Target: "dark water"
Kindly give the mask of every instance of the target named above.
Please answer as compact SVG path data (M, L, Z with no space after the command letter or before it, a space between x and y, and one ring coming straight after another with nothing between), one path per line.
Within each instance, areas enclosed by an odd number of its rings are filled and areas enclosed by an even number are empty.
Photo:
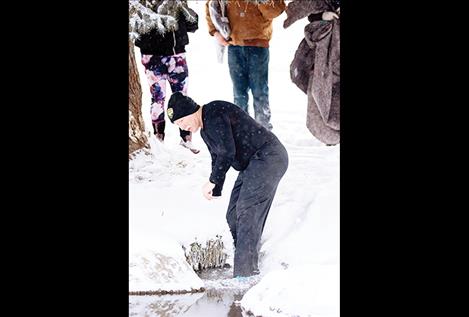
M240 308L239 302L248 289L229 289L223 288L219 289L213 287L208 289L203 293L176 295L148 296L129 296L129 316L142 317L171 317L175 316L194 317L243 317L250 316ZM214 281L224 279L230 279L232 276L232 269L211 269L198 274L204 281Z
M249 316L243 312L237 301L242 300L243 292L227 290L220 291L214 290L208 290L204 293L181 295L147 296L129 296L129 316L162 317L184 316L185 317L221 317L225 316L234 317L240 317Z

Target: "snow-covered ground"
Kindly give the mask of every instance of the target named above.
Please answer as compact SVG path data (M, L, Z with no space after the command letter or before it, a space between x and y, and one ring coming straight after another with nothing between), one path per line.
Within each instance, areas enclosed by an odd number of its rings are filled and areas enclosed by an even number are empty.
M286 17L284 12L274 23L274 31L270 49L270 66L269 81L273 131L287 148L289 155L289 167L279 186L266 223L262 243L260 265L261 272L260 281L243 296L241 303L244 309L263 316L339 316L339 165L340 145L327 147L314 138L306 127L306 96L290 80L289 67L301 38L306 21L299 21L286 30L281 26ZM165 145L152 140L152 156L141 155L129 163L129 186L130 274L130 291L149 290L169 290L199 288L202 284L209 288L221 288L236 285L229 281L201 281L184 263L182 245L188 245L196 240L204 244L206 240L221 235L229 255L228 264L233 262L232 240L225 218L230 192L237 175L232 168L228 172L222 198L208 202L201 194L201 187L208 179L210 172L210 155L198 132L192 141L201 151L197 156L179 145L179 130L167 120ZM227 63L217 64L214 40L208 35L204 14L205 1L190 1L190 5L199 15L199 30L190 36L190 43L187 47L187 57L190 75L188 93L196 102L203 104L218 99L232 101L232 89ZM143 113L147 129L151 128L149 113L150 95L143 69L139 61L140 51L135 49L143 91ZM157 270L161 257L171 258L172 269ZM170 91L168 84L167 93L169 99Z

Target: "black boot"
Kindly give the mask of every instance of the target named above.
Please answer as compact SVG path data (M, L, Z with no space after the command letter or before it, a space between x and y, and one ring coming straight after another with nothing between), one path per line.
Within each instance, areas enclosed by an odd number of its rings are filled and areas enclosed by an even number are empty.
M165 126L165 121L161 121L163 122L156 123L152 123L154 133L157 139L161 142L163 142L165 137L165 132L164 134Z
M155 133L156 138L161 142L163 143L164 142L165 134L166 133Z

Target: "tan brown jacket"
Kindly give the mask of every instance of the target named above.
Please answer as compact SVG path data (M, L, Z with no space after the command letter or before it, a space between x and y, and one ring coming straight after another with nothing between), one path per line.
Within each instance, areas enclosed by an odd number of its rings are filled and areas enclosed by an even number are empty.
M228 18L230 23L231 33L231 40L227 41L232 45L268 47L272 34L272 20L281 14L285 9L285 5L284 0L272 0L265 4L256 4L242 0L229 0L226 9ZM217 31L210 18L208 2L213 0L207 0L206 7L206 18L210 35L212 35Z

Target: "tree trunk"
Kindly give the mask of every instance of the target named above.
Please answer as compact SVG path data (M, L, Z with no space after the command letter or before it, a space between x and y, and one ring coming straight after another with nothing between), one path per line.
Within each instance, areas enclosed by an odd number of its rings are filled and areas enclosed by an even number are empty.
M148 140L145 131L144 123L141 110L142 106L142 94L138 71L134 54L134 46L129 40L129 159L131 153L143 148L148 148Z

